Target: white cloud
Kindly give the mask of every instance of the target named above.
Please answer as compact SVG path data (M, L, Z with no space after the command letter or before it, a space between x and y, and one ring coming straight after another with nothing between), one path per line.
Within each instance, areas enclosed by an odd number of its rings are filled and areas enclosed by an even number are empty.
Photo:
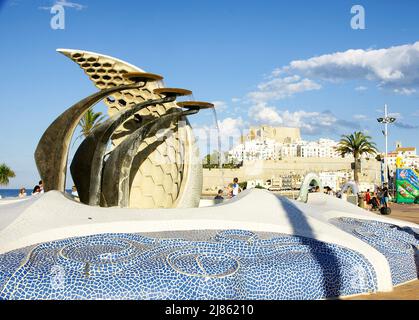
M227 103L224 101L214 101L211 103L215 105L214 106L217 112L218 111L222 111L226 109L227 107Z
M415 89L400 88L400 89L397 88L393 90L395 94L396 93L401 95L405 95L408 96L413 94L417 92L417 90Z
M285 72L280 68L277 68L273 70L271 74L271 77L278 77Z
M388 115L389 117L393 117L397 119L403 119L403 115L401 113L397 112L388 112ZM375 110L380 116L384 116L384 109L377 109Z
M269 80L258 85L258 90L249 93L248 96L251 100L257 103L272 101L283 99L292 96L297 93L314 90L319 90L321 87L321 85L311 80L306 78L302 78L297 75L293 75L286 77L274 77Z
M234 103L237 103L241 101L241 99L239 98L233 97L235 98L233 98L230 100Z
M296 111L280 110L268 103L291 97L296 94L309 91L322 89L322 81L337 82L359 80L365 82L365 80L373 82L379 87L401 95L411 95L419 92L419 41L415 43L380 49L354 49L310 58L306 60L296 60L283 67L274 69L264 82L260 83L256 89L245 96L254 105L249 110L249 121L253 124L263 124L281 126L299 127L304 134L317 134L326 132L337 134L344 133L356 129L361 130L360 122L372 120L363 114L353 114L353 121L338 118L330 111L321 112L300 110ZM402 123L403 116L399 113L393 112L388 114L398 119L398 127L412 129L418 126ZM355 86L355 90L361 92L370 89L364 85ZM240 102L238 98L233 98L232 102ZM376 111L383 115L383 110L377 109Z
M356 114L352 116L354 117L353 118L357 120L365 120L369 118L365 115L361 114Z
M401 113L395 112L391 112L393 113L388 113L389 118L390 117L393 117L399 119L403 119L403 115Z
M82 10L88 7L86 6L75 2L71 2L67 0L55 0L51 6L42 6L38 8L44 10L49 10L55 5L60 5L66 8L70 8L78 10Z
M364 79L377 82L380 87L389 88L403 94L412 94L419 86L419 42L416 43L380 49L370 49L366 50L360 49L355 50L353 49L342 52L322 55L305 60L299 60L293 61L287 66L282 69L289 74L299 74L309 78L319 79L333 81Z
M396 94L409 95L416 93L419 88L419 42L380 49L352 49L345 51L313 57L306 60L295 60L286 66L274 69L266 80L258 85L255 91L248 93L247 97L254 103L264 103L287 98L306 91L318 90L322 88L319 80L335 82L350 80L366 80L376 82L379 87L390 89ZM361 85L354 89L361 92L369 88Z
M369 89L365 86L359 86L354 89L357 91L365 91Z
M279 125L283 124L283 119L273 107L269 107L264 103L260 103L251 108L249 112L249 115L254 122L262 124Z
M244 122L241 117L237 118L233 118L229 117L222 120L219 120L218 123L220 131L222 137L232 137L236 138L241 136L244 124Z
M330 111L316 112L318 111L311 112L300 110L292 112L288 110L282 111L273 107L267 106L263 103L256 105L249 110L249 118L257 124L263 124L276 126L280 125L290 127L296 127L300 128L303 134L314 135L326 132L331 133L342 133L355 128L359 128L359 124L350 121L339 119Z

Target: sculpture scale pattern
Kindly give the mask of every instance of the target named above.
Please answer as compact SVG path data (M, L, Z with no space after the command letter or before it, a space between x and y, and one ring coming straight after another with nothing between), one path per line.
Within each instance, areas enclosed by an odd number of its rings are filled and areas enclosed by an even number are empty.
M392 282L394 286L418 278L419 274L419 234L412 229L407 227L403 228L388 223L343 217L331 219L330 222L345 231L369 244L385 256L389 263L392 276Z
M168 113L158 118L151 120L132 133L114 149L107 160L103 170L102 197L103 206L113 206L128 207L129 203L131 186L130 176L134 163L135 156L138 154L138 149L144 138L152 134L156 134L159 129L166 127L165 123L175 121L187 115L195 114L199 110L190 110L188 111ZM160 144L165 140L161 139ZM142 153L146 152L144 149Z
M107 146L110 139L115 130L130 117L142 109L159 102L162 103L169 99L160 99L158 100L150 100L136 105L127 110L118 113L111 117L106 121L98 125L83 141L78 148L74 156L70 167L72 178L76 185L81 202L91 205L99 206L101 197L101 182L104 159L107 150Z
M376 290L376 277L372 266L360 253L338 246L307 238L274 233L258 233L242 230L204 231L187 231L189 239L185 238L186 232L157 233L145 235L137 234L101 234L49 242L16 250L0 255L0 299L315 299L356 294Z
M182 150L192 151L195 144L189 124L185 118L187 125L176 130L175 125L170 126L175 131L165 140L154 147L158 138L154 135L148 136L141 144L138 151L138 160L139 166L133 169L131 187L132 185L129 207L136 208L167 208L188 206L195 207L199 204L200 190L199 185L202 189L202 174L194 174L194 178L192 192L186 195L180 194L187 189L183 184L191 179L184 179L191 169L194 173L198 170L202 173L202 169L195 165L185 165L185 158L190 158L182 154ZM102 90L118 86L124 83L123 75L129 72L145 72L140 68L118 59L97 53L80 50L60 49L58 51L77 63L84 71L97 88ZM117 92L103 100L108 107L108 112L111 117L124 110L144 101L162 98L162 96L152 92L162 84L154 82L148 82L145 87ZM126 121L117 129L111 137L113 146L117 146L129 135L139 127L133 116ZM145 108L137 113L146 121L164 115L169 109L178 108L175 102L164 104L158 104ZM148 150L147 154L141 157L142 150ZM181 198L183 203L178 203ZM186 141L181 137L187 137Z

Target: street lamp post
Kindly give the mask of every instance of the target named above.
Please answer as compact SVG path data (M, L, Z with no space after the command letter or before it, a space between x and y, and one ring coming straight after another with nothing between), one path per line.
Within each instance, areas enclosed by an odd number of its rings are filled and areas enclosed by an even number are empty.
M384 109L384 117L382 118L378 118L377 121L384 124L384 129L383 133L385 137L385 146L384 165L384 183L388 182L387 164L388 148L388 124L394 123L397 119L393 117L389 117L388 112L387 104L385 104Z

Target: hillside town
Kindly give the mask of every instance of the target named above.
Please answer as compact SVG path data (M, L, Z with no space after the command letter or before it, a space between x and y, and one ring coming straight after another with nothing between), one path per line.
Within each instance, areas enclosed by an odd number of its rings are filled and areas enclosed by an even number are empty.
M234 165L221 170L214 166L210 168L204 168L204 180L203 193L212 194L222 185L226 183L235 176L240 176L242 180L247 182L249 187L260 186L273 191L282 192L299 189L305 175L311 172L317 173L324 186L328 186L336 192L346 183L354 179L353 172L353 157L348 154L342 157L336 149L338 145L338 141L328 138L321 138L312 141L303 139L299 128L283 127L276 127L264 125L257 127L251 127L246 135L241 136L238 144L234 146L225 154L224 163ZM383 161L377 161L384 159L384 153L380 153L375 157L368 155L362 155L360 160L362 171L359 183L361 190L373 189L375 185L379 185L382 178ZM419 169L419 156L414 147L402 147L401 142L397 142L394 151L389 152L387 156L388 171L390 176L394 176L397 162L411 168Z

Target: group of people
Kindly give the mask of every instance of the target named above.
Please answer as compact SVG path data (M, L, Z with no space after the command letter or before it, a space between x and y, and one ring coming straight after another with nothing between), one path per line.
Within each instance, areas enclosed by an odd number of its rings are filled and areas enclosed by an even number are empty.
M43 183L41 179L38 184L33 188L32 195L36 195L42 193L44 193ZM19 198L23 198L27 196L27 192L26 188L23 187L19 189L19 193L18 196Z
M236 176L233 180L233 182L228 185L226 189L226 196L229 200L230 199L238 195L242 190L240 187L238 178ZM216 196L215 196L214 200L220 201L224 200L224 190L220 189L219 189Z
M38 184L34 187L32 192L31 195L35 195L39 194L44 193L43 181L41 179ZM26 188L23 187L19 189L19 192L18 197L21 198L27 197L27 192ZM71 195L75 200L79 200L79 198L77 190L75 186L72 187Z
M372 210L379 210L383 207L388 207L389 201L389 191L388 184L384 183L382 187L377 187L375 191L371 192L369 188L365 193L358 194L359 200L365 202L367 209ZM343 194L340 192L334 192L330 187L326 186L323 191L326 194L330 195L334 195L339 198L343 198ZM310 192L320 192L320 189L317 185L310 190Z
M323 188L323 193L327 194L328 195L335 195L334 191L328 186L327 186ZM309 193L312 193L321 192L320 186L316 185L309 189Z
M374 192L370 192L370 189L367 189L366 193L364 194L363 199L370 210L378 210L383 207L387 208L388 207L389 199L389 194L388 183L383 183L385 184L381 187L377 187L377 188Z

